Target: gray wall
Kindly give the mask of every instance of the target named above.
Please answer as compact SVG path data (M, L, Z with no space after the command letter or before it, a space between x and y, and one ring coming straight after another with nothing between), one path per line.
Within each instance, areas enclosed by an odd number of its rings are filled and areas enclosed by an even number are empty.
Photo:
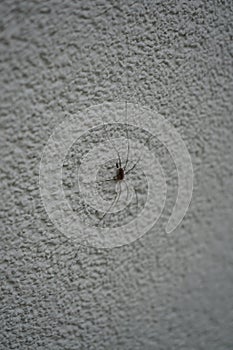
M232 81L233 67L232 63L233 1L157 1L100 1L51 1L3 0L0 5L0 62L1 154L1 282L0 349L206 349L233 349L233 297L232 210L233 206L232 165ZM127 93L127 99L156 109L172 123L184 140L191 155L195 174L193 199L185 219L171 235L166 235L163 224L152 229L142 238L130 245L110 250L87 248L74 243L53 227L41 202L38 181L41 153L54 127L60 123L67 112L74 113L83 108L106 101L124 99ZM170 212L164 213L164 223L168 218ZM126 85L126 71L130 77ZM126 33L130 44L126 46Z

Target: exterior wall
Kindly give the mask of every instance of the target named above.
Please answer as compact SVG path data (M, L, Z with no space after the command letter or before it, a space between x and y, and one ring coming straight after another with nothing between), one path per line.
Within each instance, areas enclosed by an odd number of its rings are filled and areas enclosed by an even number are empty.
M232 326L233 322L233 269L232 210L233 206L232 165L232 121L233 101L232 97L233 13L232 1L124 1L53 1L3 0L0 5L1 133L1 283L0 349L163 349L203 349L230 350L233 346ZM109 250L98 249L76 245L55 228L49 219L41 201L38 179L41 154L53 130L69 112L73 115L86 107L109 100L121 100L125 98L156 109L175 127L185 142L192 158L194 173L194 191L189 211L180 225L170 236L165 234L163 223L153 228L142 238L129 245ZM177 185L176 173L172 172L171 179ZM165 211L164 222L171 213Z

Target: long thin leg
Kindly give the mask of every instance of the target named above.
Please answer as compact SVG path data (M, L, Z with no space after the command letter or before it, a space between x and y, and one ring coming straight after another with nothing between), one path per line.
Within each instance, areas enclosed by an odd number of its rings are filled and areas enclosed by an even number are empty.
M106 128L106 124L104 124L104 120L103 119L101 115L101 117L103 122L103 126L104 126L107 137L114 149L117 154L118 158L118 161L121 168L121 158L119 152L110 138L108 132Z
M105 211L104 215L100 218L99 222L102 221L107 214L111 209L113 206L113 205L117 203L120 197L121 191L121 186L120 182L116 184L119 184L120 188L120 189L119 193L117 190L116 193L116 194L111 204L107 210Z
M115 179L113 178L109 178L111 179L100 180L102 181L97 181L93 183L89 182L84 182L82 183L86 186L90 186L94 188L95 188L95 185L101 183L113 181L115 181Z
M137 160L133 166L127 171L124 173L126 174L130 173L137 165L141 159L142 158L142 154L143 150L141 150L140 154ZM145 144L146 144L151 137L152 136L149 136Z
M117 180L117 178L115 175L114 177L106 179L95 181L94 183L88 182L82 182L86 185L89 185L94 187L96 183L97 184L113 181L112 182Z
M134 186L135 195L136 197L136 201L137 211L138 209L138 203L139 205L137 192Z
M128 114L127 101L125 101L126 120L127 130L127 143L128 141L127 150L127 155L126 162L124 167L124 171L126 171L128 163L130 147L128 132ZM129 90L129 77L127 69L128 63L126 59L126 72L127 86L128 92ZM128 35L126 35L126 39L127 53L128 58L129 56L129 48Z
M110 211L114 204L117 203L120 197L121 192L121 188L120 183L116 182L118 183L115 184L120 186L120 192L116 191L116 194L113 200L113 201L110 206L106 211L102 217L100 218L99 222L101 222L109 211ZM79 210L78 213L86 212L87 210L88 214L90 214L85 206ZM111 178L113 179L108 179L101 181L97 181L97 183L100 182L113 181L115 182L115 179ZM84 184L95 188L96 188L95 184L93 184L89 182Z
M125 101L126 117L126 123L127 127L126 125L127 130L126 128L127 136L127 156L124 168L124 172L126 170L129 158L130 146L129 140L128 129L128 119L127 114L128 116L127 107L127 101Z
M102 183L112 181L116 181L116 178L114 177L112 178L106 179L97 181L94 183Z
M134 186L134 188L136 199L136 204L137 208L136 210L136 214L137 216L138 208L138 204L139 204L137 192L135 188ZM138 227L137 222L136 220L136 225L138 231Z
M127 195L126 196L126 201L128 202L129 189L128 188L127 181L123 180L126 186Z
M140 154L140 156L133 166L124 174L129 174L137 165L141 159L142 154L141 156Z

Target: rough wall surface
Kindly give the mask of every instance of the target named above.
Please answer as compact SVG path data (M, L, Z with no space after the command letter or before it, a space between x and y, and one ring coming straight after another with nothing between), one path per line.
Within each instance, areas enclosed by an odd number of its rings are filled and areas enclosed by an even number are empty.
M233 1L51 1L3 0L0 5L0 75L1 93L0 97L1 119L1 253L0 257L1 280L0 349L192 349L233 350L233 262L232 219L233 197L232 169L233 55ZM181 225L168 237L158 226L133 244L112 250L98 250L75 245L53 227L41 203L38 180L41 153L54 127L60 123L66 112L75 113L82 108L108 100L125 99L125 95L130 100L154 107L175 126L186 143L192 158L195 177L193 197L190 208ZM126 70L130 84L126 85Z

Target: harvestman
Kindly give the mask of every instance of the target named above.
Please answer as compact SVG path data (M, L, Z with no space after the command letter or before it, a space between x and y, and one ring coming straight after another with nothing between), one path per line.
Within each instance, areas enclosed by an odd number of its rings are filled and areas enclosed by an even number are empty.
M113 199L111 204L101 217L99 220L99 224L104 218L117 203L120 197L121 193L121 186L122 182L124 182L126 186L127 194L127 200L128 198L128 186L126 181L125 180L125 175L129 174L132 170L133 171L141 159L142 153L141 151L141 153L134 165L128 169L130 150L130 145L128 131L128 127L126 128L127 140L127 156L124 165L122 164L122 160L120 154L118 150L112 141L109 136L106 128L106 124L103 124L104 127L106 132L107 137L115 151L117 155L116 170L116 174L113 178L97 181L97 183L102 183L111 181L116 183L117 190L115 190L115 195ZM127 101L125 101L126 123L127 126L128 124L128 116ZM137 205L138 208L138 201L137 192L135 189L135 193Z
M105 127L105 132L108 139L115 151L117 155L116 170L116 175L113 177L108 179L104 179L96 182L97 183L112 182L116 182L115 195L112 201L112 202L108 208L104 213L99 220L99 223L103 220L106 215L110 212L113 207L113 206L117 204L121 194L121 184L124 182L126 186L127 193L126 195L128 201L128 193L129 191L127 183L125 180L125 176L129 174L132 170L133 171L141 159L142 154L142 150L141 152L138 159L132 167L128 169L130 150L130 145L128 131L128 114L127 101L125 101L126 124L127 125L126 129L127 139L127 156L125 162L123 166L122 160L120 154L118 150L110 138L107 131L106 126L108 124L105 124L103 118L102 118L104 129ZM134 187L136 199L137 207L138 209L138 199L137 192ZM129 48L128 36L126 36L126 40L127 48ZM126 74L127 80L127 86L129 86L128 74Z

